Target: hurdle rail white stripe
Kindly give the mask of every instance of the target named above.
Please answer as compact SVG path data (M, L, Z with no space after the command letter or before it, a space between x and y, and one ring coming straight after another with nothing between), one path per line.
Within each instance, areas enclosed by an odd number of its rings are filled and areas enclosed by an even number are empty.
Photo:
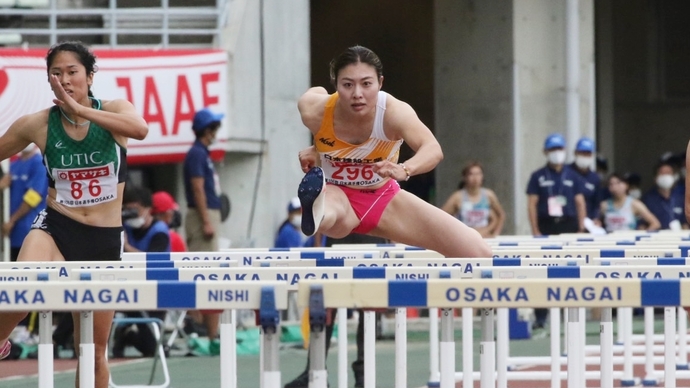
M555 266L582 265L586 264L585 258L564 260L560 258L511 258L509 259L499 258L405 258L403 259L362 259L342 260L338 259L324 260L303 259L299 260L283 261L273 261L255 262L252 266L259 267L380 267L384 268L407 267L434 267L461 268L469 274L477 268L484 266Z
M616 305L636 307L645 306L676 306L690 304L690 279L670 280L620 279L614 286L610 286L608 280L596 279L568 279L506 280L502 279L482 280L462 280L396 281L364 280L355 281L335 280L327 282L305 281L300 283L298 300L301 306L306 306L313 286L321 288L325 307L372 308L390 308L403 306L418 307L459 308L466 307L490 308L501 307L547 307L556 305L570 307L611 307ZM447 376L447 371L442 369L441 381L455 381L455 376ZM566 294L571 292L578 296L574 301L563 300ZM586 297L592 289L598 297L592 298ZM579 387L580 381L569 381ZM574 359L573 367L578 364ZM577 359L577 354L570 357Z
M223 251L219 252L171 253L158 252L154 253L123 253L123 261L163 261L170 260L203 261L236 260L242 265L251 265L254 260L332 259L401 258L439 258L443 256L437 252L418 249L388 251L383 255L376 251L336 251L323 249L318 251ZM542 246L538 248L493 247L493 258L509 258L520 257L524 258L537 257L570 258L613 257L688 257L690 252L690 243L686 246L678 245L674 248L670 247L599 248L575 246Z
M74 278L89 278L96 281L105 280L131 281L136 280L168 280L191 281L203 280L218 281L228 281L235 284L255 281L272 280L286 282L288 290L296 290L298 282L302 279L314 278L319 279L368 279L375 278L386 279L409 278L411 274L416 277L433 278L468 278L468 273L462 268L444 267L290 267L238 267L234 268L159 268L137 269L76 269L71 272ZM406 313L403 308L396 316L396 324L401 326L399 333L405 333ZM396 354L396 363L401 365L406 363L404 357L406 350ZM339 339L339 349L347 349L346 337L342 335ZM339 379L346 381L347 369L340 367L339 372ZM396 381L402 382L406 381L406 375L401 372L396 375ZM339 364L345 365L347 354L339 353ZM405 337L401 335L395 338L402 347L407 345L403 342ZM369 325L374 324L373 316L366 317ZM375 341L373 337L366 342L369 346L373 346ZM471 324L471 309L468 313L467 321ZM340 311L340 317L345 317L345 311ZM234 337L230 337L229 341L232 342ZM471 336L469 343L471 347Z
M258 300L263 286L274 286L277 293L287 292L286 282L267 281L238 283L230 282L202 281L193 282L183 281L133 281L129 282L115 281L101 281L97 282L68 280L53 282L40 281L12 282L5 283L0 291L0 311L35 311L126 310L187 309L255 309L259 307ZM276 298L276 308L282 310L287 308L287 297Z
M170 260L193 261L213 261L236 260L241 265L246 266L251 265L254 260L288 260L311 259L370 259L379 258L379 251L363 251L358 250L350 251L338 251L320 248L320 250L310 251L274 251L270 250L244 251L192 252L147 252L123 253L122 257L122 261L126 262L135 261L166 261Z
M0 291L0 311L81 311L80 378L80 387L94 388L95 380L94 376L93 311L108 310L205 309L257 309L261 311L272 310L270 316L261 318L263 325L270 321L277 323L278 315L276 310L283 310L287 308L287 286L285 282L251 282L240 284L225 282L201 281L193 282L159 281L102 281L98 282L84 281L29 281L6 283ZM267 379L272 388L279 387L279 378ZM52 371L52 357L49 363L39 364L39 368L47 366ZM38 327L45 329L50 328L45 319ZM276 370L265 371L270 376L275 376ZM265 345L276 347L275 340ZM52 347L42 349L52 352ZM42 360L47 361L46 357L38 356ZM39 373L41 377L46 373Z
M459 278L468 276L463 268L445 267L380 267L376 268L346 267L299 267L289 268L285 267L263 268L245 267L213 268L81 268L81 263L64 263L63 271L73 279L89 279L93 281L118 281L167 280L194 281L212 279L216 281L228 280L235 285L253 281L273 280L286 282L288 289L296 289L296 284L300 279L313 277L321 279L328 278L409 278L411 274L416 277L439 278L443 275L450 278ZM397 323L405 323L406 315L401 313ZM231 343L234 336L225 336ZM345 344L341 343L341 348L346 349ZM8 270L10 274L17 270ZM0 279L4 272L0 271ZM405 377L398 377L404 381Z

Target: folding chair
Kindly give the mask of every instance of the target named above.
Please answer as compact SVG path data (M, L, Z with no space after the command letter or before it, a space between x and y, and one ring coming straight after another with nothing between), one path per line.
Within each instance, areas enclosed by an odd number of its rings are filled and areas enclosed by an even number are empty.
M120 324L149 324L157 342L156 351L153 357L153 364L149 381L147 385L118 385L113 382L111 373L109 383L109 387L114 388L167 388L170 384L170 377L164 350L162 333L164 324L162 320L158 318L132 318L125 317L121 318L114 318L109 338L113 338L113 334L116 328ZM160 358L164 379L163 383L159 385L153 385L157 363Z

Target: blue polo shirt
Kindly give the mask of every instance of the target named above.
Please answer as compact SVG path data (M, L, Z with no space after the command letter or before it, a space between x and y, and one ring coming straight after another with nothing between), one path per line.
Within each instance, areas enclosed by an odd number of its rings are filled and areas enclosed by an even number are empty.
M48 180L42 160L41 154L37 153L25 160L19 159L12 162L10 166L11 183L10 190L10 213L12 214L17 211L24 201L24 196L29 189L36 191L42 198L41 202L24 216L16 222L10 234L10 246L16 248L21 247L24 239L30 230L33 221L40 211L46 207L46 199L48 188Z
M171 252L171 245L169 233L169 228L165 222L159 220L152 223L149 228L144 230L140 229L133 229L124 224L123 228L127 234L129 244L141 251L146 252Z
M584 174L580 171L574 163L568 166L570 168L581 177L583 186L583 193L587 211L587 217L593 220L599 217L600 210L600 205L602 198L601 179L598 174L590 169Z
M307 247L315 247L315 235L304 239L305 236L294 226L290 222L286 221L280 226L274 245L275 248ZM326 240L326 236L322 234L321 247L325 247Z
M673 185L672 192L677 195L678 195L683 198L685 198L686 187L685 184L685 179L686 178L682 177L681 178L680 177L674 186Z
M548 198L552 196L562 196L566 199L566 203L563 207L563 217L577 217L577 212L575 202L575 195L583 193L583 187L582 180L578 174L566 166L558 172L548 165L533 172L530 178L526 191L528 195L538 195L537 212L538 218L546 218L550 217L548 211Z
M663 197L659 192L657 188L653 188L642 197L642 201L650 211L659 221L661 225L661 229L669 229L670 222L677 219L681 224L686 224L684 212L684 198L677 192L672 192L668 199Z
M185 158L183 176L186 200L189 208L196 208L193 191L191 183L191 178L204 177L204 191L206 196L207 206L208 209L220 209L221 205L219 196L220 192L216 190L217 180L217 175L207 147L198 140L196 140L188 152Z

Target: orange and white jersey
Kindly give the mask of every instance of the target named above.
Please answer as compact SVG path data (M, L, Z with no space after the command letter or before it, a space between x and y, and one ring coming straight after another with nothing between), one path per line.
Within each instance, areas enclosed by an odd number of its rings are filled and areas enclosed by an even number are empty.
M375 186L385 179L373 172L372 164L380 161L387 160L397 163L400 147L403 140L394 141L387 138L383 129L383 122L386 106L387 93L379 90L377 100L374 124L370 137L363 144L354 145L339 139L335 135L333 125L333 115L338 96L337 92L330 97L326 104L323 119L319 130L314 137L315 148L319 153L326 182L331 184L364 187Z

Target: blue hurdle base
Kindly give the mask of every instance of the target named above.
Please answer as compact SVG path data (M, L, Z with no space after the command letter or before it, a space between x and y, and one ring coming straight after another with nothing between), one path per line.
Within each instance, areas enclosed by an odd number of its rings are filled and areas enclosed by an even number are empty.
M509 309L509 337L511 340L522 339L531 339L531 325L529 321L520 320L518 316L517 309L511 308L513 309Z

